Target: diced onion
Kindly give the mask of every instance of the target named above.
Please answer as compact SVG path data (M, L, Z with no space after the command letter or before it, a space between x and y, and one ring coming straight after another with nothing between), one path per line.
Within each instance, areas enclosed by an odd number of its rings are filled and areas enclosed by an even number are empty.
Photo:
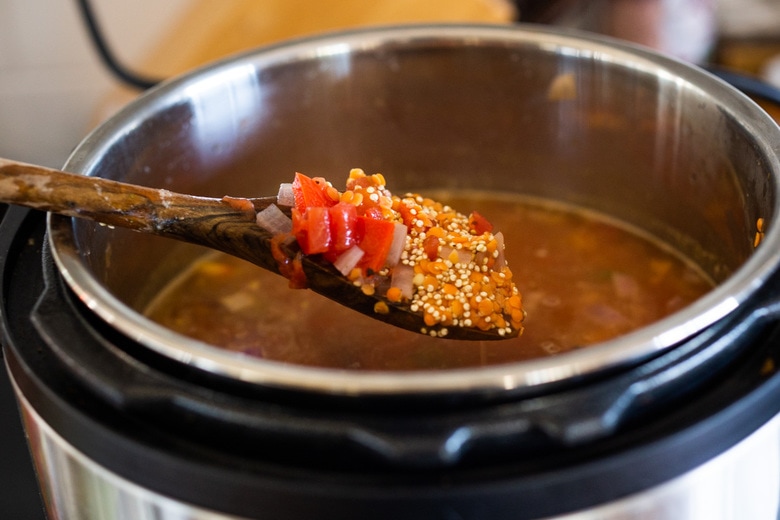
M286 215L275 205L273 203L256 214L256 221L259 226L273 234L288 233L292 232L292 220Z
M499 272L506 264L504 252L505 246L504 237L502 232L497 232L494 236L497 241L497 247L498 255L494 264L493 269Z
M337 258L333 264L336 269L345 276L348 276L357 265L363 256L365 252L359 247L355 245L345 251Z
M615 293L620 299L630 299L636 301L638 301L640 297L640 286L636 279L633 276L619 272L613 272L611 278Z
M222 305L227 308L230 313L235 313L248 308L257 303L251 292L245 289L241 289L231 294L223 297L222 296L219 300Z
M454 263L459 263L463 265L467 265L474 259L474 255L470 250L466 249L460 249L454 248L450 246L442 246L440 250L440 258L452 261L451 256L454 250L456 257L456 262Z
M404 249L406 245L406 238L408 231L407 227L401 223L394 223L394 231L393 240L390 247L385 261L385 265L391 267L395 266L400 260Z
M414 290L413 284L414 270L411 266L399 263L392 269L391 286L399 288L403 296L408 299L412 298Z
M280 185L277 197L277 202L279 205L292 207L295 203L292 186L292 183L282 183Z

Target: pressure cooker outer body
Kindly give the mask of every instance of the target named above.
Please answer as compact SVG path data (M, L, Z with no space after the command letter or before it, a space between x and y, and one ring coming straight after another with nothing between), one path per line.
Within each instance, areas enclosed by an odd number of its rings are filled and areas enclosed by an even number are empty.
M780 501L779 411L780 379L772 367L780 352L780 337L774 319L752 319L767 314L760 305L698 344L678 348L686 353L649 371L637 369L535 396L481 403L439 402L408 410L408 403L366 399L354 402L257 392L229 380L172 364L162 356L154 356L94 318L61 279L46 250L41 215L11 210L4 224L3 309L6 362L16 390L46 506L52 518L192 518L201 519L266 518L670 518L775 518ZM677 381L657 393L627 390L668 377ZM679 368L684 365L707 365L709 376ZM592 413L581 409L587 401L595 404ZM627 400L656 401L631 405Z
M161 84L133 101L84 139L64 167L74 172L205 196L272 194L297 171L338 180L354 166L391 176L394 191L458 190L540 198L604 214L653 237L687 256L716 284L713 290L676 312L621 336L581 349L473 370L383 371L330 370L242 355L208 345L153 322L143 312L166 285L204 251L188 244L53 215L49 227L53 256L68 285L108 323L152 349L180 362L247 382L293 390L347 394L535 393L542 386L642 362L735 311L759 288L779 263L780 229L773 224L780 205L780 128L756 104L725 83L687 64L620 42L555 28L453 25L377 28L337 33L282 43L229 58ZM522 230L510 230L522 242Z

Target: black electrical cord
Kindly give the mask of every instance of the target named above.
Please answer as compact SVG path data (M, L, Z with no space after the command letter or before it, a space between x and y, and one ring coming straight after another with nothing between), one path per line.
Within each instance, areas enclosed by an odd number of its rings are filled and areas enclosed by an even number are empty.
M154 86L162 80L147 77L134 73L120 64L109 48L102 34L91 6L88 0L76 0L80 9L82 17L87 28L91 39L104 64L118 79L132 87L144 90Z

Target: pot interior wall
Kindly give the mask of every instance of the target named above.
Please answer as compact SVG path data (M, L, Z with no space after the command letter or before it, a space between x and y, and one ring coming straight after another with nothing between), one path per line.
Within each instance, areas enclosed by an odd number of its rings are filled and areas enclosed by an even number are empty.
M75 156L85 173L200 195L258 196L271 194L297 170L341 182L353 166L384 173L393 191L424 191L428 188L472 188L506 191L559 199L604 211L638 226L684 250L718 282L726 278L751 255L757 218L771 219L776 197L766 157L730 107L723 107L718 98L722 84L709 93L685 78L684 70L659 66L641 52L635 55L600 42L553 37L545 33L518 32L514 39L448 39L439 37L387 40L367 35L332 39L316 49L304 44L241 57L177 81L146 96L85 142ZM74 224L77 242L86 263L116 296L135 308L145 306L156 283L139 283L140 278L168 279L200 250L169 241L80 222Z

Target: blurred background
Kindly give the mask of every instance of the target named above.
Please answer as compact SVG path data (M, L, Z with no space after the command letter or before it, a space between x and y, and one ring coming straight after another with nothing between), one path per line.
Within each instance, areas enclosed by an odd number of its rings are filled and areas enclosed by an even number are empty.
M425 0L333 0L326 2L310 0L132 0L70 0L0 0L0 156L60 168L73 148L95 126L142 92L107 67L85 22L84 7L89 7L109 53L133 81L146 82L169 77L232 53L287 38L331 30L388 23L415 22L541 23L581 28L637 42L697 64L722 66L780 87L780 0ZM31 520L43 517L17 413L5 371L0 369L0 519Z

